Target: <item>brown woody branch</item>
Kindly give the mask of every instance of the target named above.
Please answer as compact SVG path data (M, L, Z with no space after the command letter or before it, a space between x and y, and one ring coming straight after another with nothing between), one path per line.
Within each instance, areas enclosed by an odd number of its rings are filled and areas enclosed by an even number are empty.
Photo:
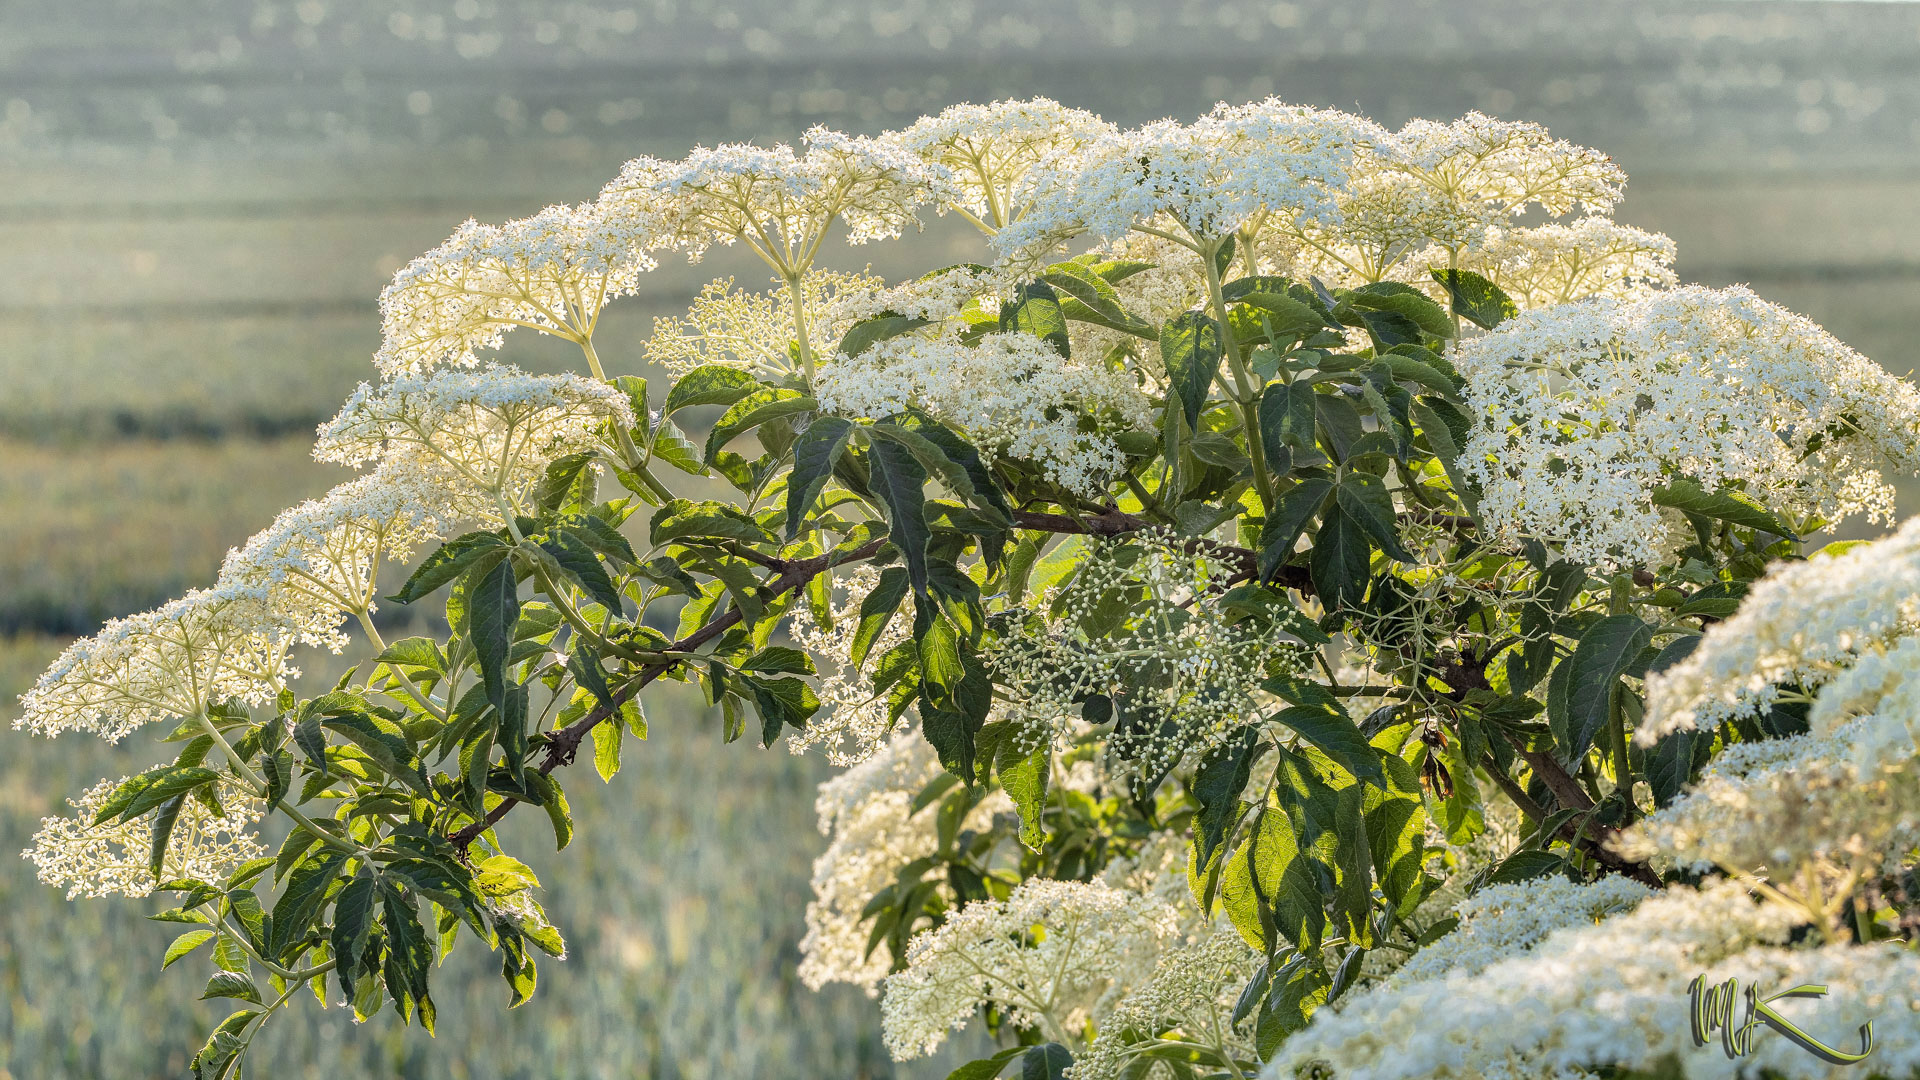
M685 661L677 659L645 665L613 692L611 704L601 704L573 723L548 733L538 771L545 775L573 761L581 744L596 726L614 716L640 690ZM1115 537L1153 526L1151 521L1115 510L1098 515L1075 517L1060 514L1014 511L1015 526L1036 531ZM763 556L750 560L780 572L762 587L772 597L803 586L815 576L834 567L873 558L887 542L883 537L848 552L795 560L780 560ZM693 653L741 621L742 615L735 607L669 646L672 653ZM1253 550L1194 538L1186 542L1187 551L1201 550L1239 564L1243 578L1251 579L1257 571L1258 555ZM450 834L449 838L460 851L497 823L522 800L508 795L482 818ZM1301 568L1282 566L1275 579L1279 584L1311 592L1310 578Z

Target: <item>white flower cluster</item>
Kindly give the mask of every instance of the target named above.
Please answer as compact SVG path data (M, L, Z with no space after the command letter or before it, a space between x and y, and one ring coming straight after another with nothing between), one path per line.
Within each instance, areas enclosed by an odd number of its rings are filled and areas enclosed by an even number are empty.
M814 392L824 411L853 417L886 418L916 407L969 433L981 446L1040 463L1060 485L1093 498L1124 463L1116 442L1098 426L1138 429L1151 426L1153 409L1127 372L1062 356L1040 338L1018 332L987 334L971 345L906 335L878 343L855 357L836 356L821 370Z
M1131 131L1104 134L1076 152L1054 155L1033 168L1022 193L1033 202L1031 211L994 237L995 246L1016 263L1042 258L1064 241L1084 234L1110 242L1163 213L1174 221L1190 243L1208 246L1259 220L1331 219L1338 213L1337 193L1345 187L1357 151L1389 142L1386 131L1353 114L1288 105L1271 99L1243 106L1222 105L1192 124L1163 120Z
M1288 637L1232 622L1214 601L1232 572L1200 546L1189 552L1177 538L1144 532L1127 544L1092 545L1074 576L1051 601L1056 615L1026 630L1009 634L988 659L1007 696L1006 710L1040 737L1063 737L1080 721L1082 699L1101 694L1112 700L1118 721L1108 746L1119 767L1152 776L1216 744L1261 709L1258 685L1277 669L1304 670L1308 650ZM1125 624L1098 637L1084 630L1111 594L1136 591L1146 600L1143 609Z
M375 387L363 382L335 418L321 426L314 453L315 459L353 466L376 460L410 462L435 486L468 495L464 509L475 516L496 519L520 503L528 489L543 477L546 466L558 456L602 448L601 432L609 423L630 428L634 419L626 394L604 383L574 375L530 375L510 366L493 366L476 373L444 370L427 377L405 376Z
M797 755L817 746L824 747L827 760L836 765L853 766L867 759L888 742L892 728L886 696L873 693L870 681L872 668L886 652L908 638L911 622L904 613L897 614L872 644L863 668L851 664L851 653L859 623L860 605L879 581L879 571L863 565L839 581L849 591L845 601L833 607L831 626L821 627L805 605L795 606L789 631L795 642L813 656L822 674L817 689L822 708L811 717L804 731L789 736L789 748Z
M820 785L816 806L821 832L831 838L827 849L815 860L798 975L813 990L835 981L859 986L873 993L892 967L886 948L870 948L870 921L862 912L873 895L895 882L902 866L932 854L938 845L937 810L929 806L914 814L912 798L943 771L931 746L917 731L906 731L864 761ZM1012 805L1003 793L994 793L967 813L966 828L979 828Z
M92 819L126 778L102 781L68 804L77 810L72 817L45 817L31 847L21 854L37 868L39 880L46 885L67 888L67 899L118 895L136 898L148 896L159 883L182 880L220 886L240 864L266 854L250 827L261 818L265 805L234 785L222 784L219 790L220 813L212 811L197 798L185 799L174 822L158 878L149 871L153 826L151 817L94 825Z
M991 271L974 266L960 265L940 270L913 281L868 292L846 291L828 316L837 326L848 328L865 319L887 313L928 320L933 326L915 331L921 337L949 337L970 307L978 306L989 312L998 312L997 294L1008 285Z
M1638 859L1663 854L1685 868L1759 875L1787 883L1821 862L1844 868L1864 860L1863 866L1876 867L1909 851L1920 837L1920 749L1914 741L1920 715L1887 712L1853 719L1829 733L1734 744L1721 751L1686 794L1637 823L1616 842L1622 853Z
M737 367L756 374L780 376L794 372L790 348L794 338L792 294L785 285L764 294L734 290L732 278L710 282L683 316L655 318L652 337L644 344L648 359L663 366L675 380L703 364ZM853 322L841 313L881 292L885 282L869 275L813 270L799 280L800 301L813 353L830 353Z
M1489 228L1483 241L1461 255L1460 264L1489 278L1523 308L1540 308L1599 296L1635 301L1678 282L1672 267L1678 249L1670 238L1595 215L1564 224L1557 223L1527 228Z
M1882 520L1890 515L1892 492L1879 473L1884 465L1910 474L1920 467L1920 391L1855 353L1812 322L1759 299L1743 287L1715 291L1693 285L1629 303L1595 300L1531 311L1461 345L1454 354L1478 428L1462 452L1463 472L1483 487L1480 512L1497 538L1512 543L1530 535L1559 542L1568 559L1609 568L1658 557L1676 547L1669 521L1651 501L1654 490L1683 477L1711 490L1736 484L1771 508L1833 521L1860 512Z
M655 242L697 258L715 244L747 243L784 279L793 279L809 268L829 228L837 222L846 225L848 243L858 244L899 235L920 206L945 198L950 187L946 170L886 141L847 135L816 126L804 135L804 154L783 143L767 149L742 143L696 148L684 161L670 163L648 158L632 160L602 192L601 203L623 208L623 216L655 223Z
M909 946L907 969L886 979L882 1008L885 1040L896 1061L932 1054L953 1030L961 1029L979 1007L990 1002L1004 1008L1014 1026L1038 1028L1054 1041L1072 1042L1086 1029L1097 1011L1152 972L1163 945L1175 932L1174 911L1155 900L1098 882L1086 883L1033 878L1022 882L1005 901L974 901L937 928L916 936Z
M1452 974L1471 975L1496 962L1528 952L1555 929L1591 924L1634 907L1654 891L1624 876L1608 875L1589 883L1577 883L1557 874L1512 884L1486 886L1452 908L1460 921L1456 929L1421 949L1395 971L1391 983L1398 984Z
M532 217L494 226L468 220L446 242L402 268L380 297L384 340L374 359L384 376L420 375L445 362L473 366L477 349L499 348L506 329L527 327L583 344L590 339L600 310L612 299L636 291L639 275L655 266L648 254L650 223L597 203L579 206L553 206Z
M264 587L227 583L212 589L196 590L153 611L108 622L101 631L68 647L21 699L21 710L13 725L51 738L67 731L87 731L113 743L145 724L202 714L209 706L234 698L256 705L271 698L298 672L286 665L296 629L274 612Z
M1574 1079L1604 1065L1648 1069L1672 1054L1690 1077L1732 1078L1737 1069L1772 1070L1787 1078L1823 1078L1847 1075L1784 1038L1755 1038L1751 1055L1736 1062L1693 1047L1687 987L1697 974L1715 984L1732 977L1765 993L1805 983L1826 984L1829 997L1780 1003L1784 1013L1835 1045L1846 1046L1859 1024L1875 1019L1874 1067L1888 1075L1905 1075L1920 1064L1920 957L1893 944L1794 949L1767 946L1786 942L1799 917L1784 905L1757 905L1739 885L1721 883L1699 891L1679 886L1595 925L1555 931L1528 953L1500 960L1473 974L1458 973L1373 988L1317 1013L1307 1028L1286 1042L1264 1075L1271 1080L1308 1076L1384 1080L1473 1077L1495 1080Z
M1819 555L1805 562L1780 564L1753 586L1736 614L1710 628L1693 652L1673 666L1649 678L1647 716L1636 737L1645 746L1672 731L1713 725L1729 715L1754 715L1772 703L1780 683L1824 683L1871 647L1889 644L1920 629L1920 518L1913 518L1890 537L1834 555Z
M1068 108L1044 97L1021 101L1010 100L984 105L960 104L918 121L905 130L882 137L947 170L951 178L950 204L989 235L1019 219L1026 209L1022 195L1027 172L1046 159L1072 155L1094 141L1114 134L1113 125L1086 111Z
M1250 1020L1238 1028L1231 1022L1239 993L1260 965L1261 955L1246 944L1233 925L1221 925L1196 943L1167 950L1152 973L1099 1019L1099 1036L1071 1069L1071 1080L1118 1080L1142 1052L1164 1039L1177 1038L1204 1047L1219 1058L1241 1061L1257 1060Z
M343 643L337 629L344 615L368 614L374 611L379 567L385 561L405 561L421 543L446 536L457 520L454 508L413 469L389 465L335 487L325 495L282 512L268 528L254 535L243 547L230 551L221 569L221 581L265 588L270 608L300 630L307 643L327 645L337 652Z

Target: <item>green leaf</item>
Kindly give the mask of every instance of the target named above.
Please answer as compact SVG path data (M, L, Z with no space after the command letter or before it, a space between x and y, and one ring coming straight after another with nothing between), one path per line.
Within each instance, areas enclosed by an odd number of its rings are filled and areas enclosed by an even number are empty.
M1042 816L1046 803L1052 765L1050 740L1046 738L1029 739L1024 732L1010 730L995 748L994 768L1003 789L1015 805L1021 819L1020 842L1036 853L1042 849L1045 838Z
M928 547L931 531L926 518L924 489L927 473L908 449L898 441L879 439L871 444L869 456L871 485L886 509L890 520L892 543L901 551L914 592L922 598L928 595Z
M950 1073L945 1080L995 1080L1012 1059L1027 1052L1029 1047L1022 1045L1015 1045L1001 1050L990 1057L966 1063Z
M381 891L388 944L383 974L386 988L405 1018L417 1008L424 1027L432 1031L433 1007L427 993L433 957L432 946L419 921L416 906L391 884L383 884Z
M1071 261L1052 265L1040 279L1072 299L1072 307L1064 299L1061 304L1063 315L1069 319L1076 318L1139 335L1151 333L1151 329L1126 311L1118 293L1109 282L1085 264Z
M473 532L449 541L424 559L398 593L388 598L399 604L409 604L429 594L469 570L498 561L506 556L511 545L492 532Z
M1682 730L1673 732L1660 739L1645 757L1645 775L1657 807L1663 808L1671 804L1686 788L1692 777L1692 766L1697 740L1703 737L1711 739L1712 733Z
M149 871L157 881L161 876L165 861L164 857L170 840L170 836L187 796L182 793L160 804L152 819L152 832L150 846Z
M1215 851L1224 841L1227 830L1237 822L1242 813L1240 797L1250 779L1252 765L1264 750L1257 727L1249 726L1225 740L1202 757L1194 775L1190 790L1201 806L1194 819L1195 864L1203 866L1211 862Z
M1437 337L1453 337L1453 324L1446 311L1423 294L1409 286L1391 282L1382 282L1358 288L1347 295L1347 301L1356 306L1378 311L1393 312L1415 324L1421 332Z
M1343 713L1317 706L1294 706L1283 710L1273 717L1275 721L1290 728L1354 776L1378 788L1385 788L1388 783L1380 762L1380 755L1371 745L1352 720Z
M389 775L401 780L424 795L432 792L417 756L407 742L398 726L387 720L365 713L348 713L322 718L322 726L341 735L364 753Z
M294 762L291 754L283 749L262 756L260 771L267 783L266 804L268 811L278 807L290 788L294 773Z
M1218 324L1204 313L1186 312L1169 321L1161 331L1160 346L1173 393L1178 398L1189 429L1199 430L1199 418L1223 359Z
M847 447L854 425L847 419L835 416L822 416L815 419L796 440L793 447L794 464L787 480L786 519L786 539L789 543L796 539L809 512L815 504Z
M99 825L112 820L124 820L137 817L179 796L217 780L219 775L213 770L197 766L170 765L158 767L130 778L119 785L95 814L92 824Z
M958 477L949 477L950 469L937 469L944 483L1005 527L1010 527L1011 510L992 474L977 448L953 429L925 414L916 410L893 420L893 426L916 434L938 449L948 463L959 471Z
M444 674L446 659L434 639L422 636L413 636L391 642L374 660L378 663L422 669Z
M659 546L672 542L706 538L728 539L753 544L769 542L773 537L755 519L734 507L719 501L692 502L684 499L676 499L667 503L654 513L650 521L650 536L652 544Z
M697 447L685 437L684 433L674 421L663 415L656 428L649 449L649 459L662 460L691 475L705 475L707 470ZM638 477L634 477L635 484L627 485L634 490L644 490L645 486Z
M1000 331L1005 332L1023 332L1046 341L1064 357L1069 350L1069 335L1057 294L1052 287L1042 282L1030 282L1019 287L1013 298L1002 302L1000 313Z
M1388 781L1384 787L1366 789L1362 807L1368 844L1377 881L1387 899L1401 912L1409 911L1420 899L1426 853L1425 832L1426 815L1419 778L1412 765L1395 753L1383 751L1379 758Z
M1341 509L1389 556L1401 562L1413 562L1413 556L1405 550L1397 534L1396 513L1391 493L1381 479L1366 473L1354 472L1342 478L1336 490L1336 500Z
M927 319L888 313L882 313L856 323L844 334L837 351L848 357L857 357L879 342L903 335L928 323Z
M1493 329L1506 320L1518 315L1518 307L1507 294L1482 275L1466 270L1437 268L1430 271L1433 279L1446 289L1450 297L1452 313L1466 319L1485 329Z
M536 503L544 510L554 511L571 502L592 505L596 474L589 467L596 455L591 452L579 452L562 456L550 462L535 496Z
M347 858L346 853L330 848L324 848L297 864L287 879L287 883L274 907L269 924L269 960L284 955L291 945L305 937L325 901L327 889L337 877Z
M1311 552L1309 569L1316 593L1329 614L1358 607L1364 598L1371 566L1371 548L1364 528L1347 515L1339 505L1327 509Z
M904 567L887 567L882 571L874 588L863 598L858 615L858 621L849 654L849 664L856 669L863 669L867 656L905 597L908 586L908 573Z
M1522 849L1511 854L1494 867L1483 884L1488 885L1513 884L1562 871L1566 866L1566 859L1557 853L1536 849Z
M377 887L376 879L369 877L360 877L348 882L336 896L333 925L330 941L338 967L337 972L343 991L349 993L360 958L368 942L372 929Z
M594 765L597 773L604 782L609 782L619 772L624 734L623 726L617 719L609 718L595 725L591 730L594 746Z
M566 577L579 586L591 599L616 615L623 613L622 598L600 561L598 553L575 532L564 529L554 529L538 541L538 546L552 558Z
M1605 727L1610 713L1615 685L1651 641L1651 628L1635 614L1615 614L1598 619L1583 634L1567 661L1566 711L1570 744L1563 755L1565 761L1576 761L1588 750L1597 734Z
M1297 947L1318 945L1325 923L1320 887L1287 814L1270 804L1261 810L1251 833L1229 861L1223 873L1220 889L1221 903L1244 939L1257 950L1268 951L1281 945L1280 936Z
M1318 514L1335 485L1331 479L1309 477L1301 481L1282 494L1264 522L1260 536L1259 572L1262 581L1271 581L1283 564L1290 558L1299 539L1308 523Z
M1678 479L1653 491L1652 503L1728 522L1735 525L1755 529L1790 539L1799 539L1782 521L1746 493L1730 488L1709 493L1693 480Z
M987 507L1000 517L1000 524L1011 524L1005 516L1004 503L997 498L990 499L976 487L976 476L949 454L946 449L927 437L924 431L890 423L878 423L867 429L874 442L876 453L882 441L897 444L911 455L928 476L936 476L951 490L974 505ZM997 496L976 451L954 435L952 441L956 448L964 447L978 473L978 478L987 485L987 492Z
M248 975L242 972L216 971L210 978L200 1000L227 998L243 1000L256 1004L263 1004L259 990Z
M1257 309L1262 322L1276 338L1297 338L1309 336L1325 327L1325 322L1318 311L1303 302L1278 292L1253 290L1240 297L1238 302Z
M1055 1041L1028 1047L1021 1059L1021 1080L1064 1080L1073 1063L1072 1054L1063 1046Z
M814 399L795 390L775 388L756 390L735 402L722 416L709 433L703 459L708 465L712 464L719 450L734 438L771 420L783 417L817 410L818 404Z
M499 709L503 698L507 665L520 609L516 577L511 563L503 560L496 563L474 583L469 594L468 633L480 665L489 700Z
M669 416L684 408L701 405L732 405L756 390L761 385L751 375L740 369L718 365L703 365L692 370L675 382L669 391L663 407L663 415ZM644 416L644 411L635 415Z
M165 953L162 966L163 970L215 937L214 932L209 930L192 930L184 933L174 940Z
M784 725L801 730L821 705L811 686L797 678L765 679L746 675L743 680L750 689L763 721L763 745L771 746Z
M567 668L573 675L578 685L590 693L599 707L609 710L618 709L618 703L608 682L597 651L589 641L578 639L568 658Z

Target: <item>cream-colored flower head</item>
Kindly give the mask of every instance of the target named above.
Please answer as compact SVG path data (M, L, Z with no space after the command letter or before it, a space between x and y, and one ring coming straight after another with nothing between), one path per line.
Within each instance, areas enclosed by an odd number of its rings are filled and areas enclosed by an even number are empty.
M1638 860L1664 855L1686 868L1758 875L1788 884L1820 862L1845 868L1860 859L1875 869L1909 851L1920 837L1920 760L1906 716L1876 714L1853 720L1825 737L1811 734L1730 746L1717 755L1691 790L1638 823L1616 842L1619 851Z
M1483 241L1462 255L1460 264L1489 278L1523 308L1539 308L1595 297L1637 300L1678 281L1672 267L1678 249L1668 236L1621 224L1603 216L1588 216L1569 223L1523 228L1492 227ZM1431 264L1445 266L1444 256Z
M1628 303L1598 300L1531 311L1461 344L1454 354L1478 428L1462 452L1463 471L1483 486L1480 510L1494 536L1508 543L1530 536L1560 543L1568 559L1603 568L1657 560L1677 547L1669 522L1651 501L1654 490L1683 477L1712 490L1731 483L1776 512L1836 521L1861 512L1881 521L1891 516L1892 491L1881 469L1912 473L1920 466L1920 391L1840 343L1816 324L1737 287L1719 291L1691 285Z
M810 267L829 230L837 223L845 225L849 244L896 236L916 222L915 209L946 196L948 179L944 169L890 143L816 127L805 133L803 154L783 143L767 149L742 143L698 148L680 163L638 158L603 190L599 201L619 214L658 222L660 243L697 258L713 246L742 242L758 253L784 279L793 279Z
M1034 878L1020 883L1006 901L976 900L952 915L942 926L914 937L908 949L907 969L886 979L882 1008L885 1040L896 1061L929 1055L984 1004L1000 1005L1016 1027L1040 1027L1051 1040L1068 1041L1084 1032L1103 1002L1110 1003L1152 972L1160 952L1175 932L1174 910L1150 898L1098 882L1085 883Z
M325 495L282 512L268 528L254 535L243 547L230 551L221 570L221 581L265 588L273 610L299 627L309 642L337 648L343 643L337 627L348 613L370 613L375 607L378 572L383 561L405 561L422 542L443 537L457 524L458 514L443 490L432 485L408 462L400 460L336 487Z
M215 704L236 698L254 705L270 699L298 672L287 667L286 657L298 631L270 606L266 588L225 582L211 589L195 590L153 611L108 622L98 634L72 644L21 698L21 711L13 726L51 737L69 731L88 731L112 743L145 724L196 716Z
M421 375L442 364L474 365L476 350L499 348L506 330L523 326L583 344L590 339L603 305L636 289L639 275L655 266L649 254L651 223L630 209L589 204L578 206L553 206L532 217L496 226L467 221L446 242L402 268L382 294L383 343L374 360L385 376Z
M1458 903L1453 909L1460 921L1454 930L1419 950L1391 976L1395 984L1455 974L1472 975L1498 961L1526 953L1556 929L1590 925L1631 908L1655 893L1646 886L1620 875L1608 875L1589 883L1578 883L1556 874L1517 883L1487 886Z
M773 291L759 293L736 291L731 278L709 282L683 316L655 318L652 338L644 345L648 359L663 366L675 380L697 367L709 364L740 368L761 376L784 377L797 372L792 349L795 326L791 294L783 283ZM799 293L812 354L830 354L852 324L846 313L863 308L886 288L883 280L870 275L811 270L800 279Z
M1167 950L1152 973L1101 1018L1098 1037L1072 1068L1072 1080L1119 1080L1129 1065L1170 1037L1204 1046L1218 1056L1244 1061L1259 1060L1251 1023L1233 1024L1233 1016L1238 998L1262 961L1260 954L1246 945L1234 927L1223 924L1195 943Z
M448 510L497 521L501 505L516 508L554 459L572 453L607 449L604 434L608 424L633 425L632 407L624 393L604 383L574 375L530 375L510 366L491 366L478 372L444 370L431 375L402 377L377 387L363 383L333 419L320 427L314 457L354 467L372 461L409 463L422 472L425 482L449 492Z
M1184 239L1205 246L1270 216L1286 219L1330 219L1338 213L1338 196L1349 182L1354 156L1363 149L1387 145L1388 135L1370 121L1345 113L1287 105L1273 100L1242 106L1221 106L1191 125L1165 120L1123 133L1106 134L1069 154L1055 155L1032 170L1022 195L1032 202L1032 210L993 239L1005 258L1020 265L1044 259L1060 244L1082 234L1110 242L1161 214L1176 223Z
M67 889L67 898L116 896L147 897L160 882L187 881L222 887L233 870L246 861L267 854L250 827L264 815L264 803L232 783L219 783L218 799L223 811L217 814L196 798L185 799L174 822L158 878L151 873L152 815L127 821L92 824L95 815L127 778L100 782L69 804L77 810L73 816L44 818L32 846L21 854L36 866L41 883Z
M970 345L951 340L902 336L879 343L853 358L837 355L821 371L814 390L825 412L881 420L915 407L962 429L987 448L1040 463L1060 485L1093 497L1122 466L1125 459L1111 436L1098 429L1142 429L1152 425L1152 405L1127 371L1062 356L1046 341L1025 333L989 333Z
M1392 137L1398 168L1418 178L1451 201L1476 210L1488 224L1502 224L1532 205L1557 218L1578 209L1608 213L1621 197L1627 175L1600 151L1553 138L1545 128L1535 123L1497 120L1476 111L1452 122L1413 119Z
M914 811L913 798L943 771L932 747L915 728L884 742L870 757L819 785L816 806L820 830L830 841L812 865L812 899L807 906L798 975L813 990L835 981L859 986L872 996L892 968L889 950L871 940L872 920L864 911L871 898L897 881L903 866L933 854L939 847L938 808L929 806ZM1004 792L993 792L968 811L961 828L984 829L996 814L1013 809Z
M1835 555L1817 555L1806 562L1780 563L1752 587L1736 614L1712 626L1689 656L1648 680L1648 712L1636 738L1646 746L1671 731L1711 726L1731 715L1755 715L1774 701L1778 684L1818 685L1829 681L1869 650L1882 648L1920 629L1920 520L1917 516L1888 538ZM1877 699L1863 709L1840 706L1841 701L1858 695L1844 690L1831 707L1836 718L1877 708ZM1877 663L1867 671L1877 675L1886 669Z
M949 171L952 181L948 204L989 235L1021 218L1028 206L1022 193L1028 172L1045 159L1059 159L1114 133L1114 127L1093 113L1066 107L1048 98L1008 100L985 105L961 104L920 120L905 130L883 136Z
M1690 981L1701 975L1712 986L1732 977L1765 993L1806 983L1825 984L1829 995L1812 1005L1828 1044L1857 1050L1857 1026L1874 1019L1873 1068L1898 1077L1920 1066L1920 956L1896 943L1786 948L1800 915L1788 904L1756 904L1739 884L1719 883L1698 891L1678 886L1596 924L1556 930L1529 952L1497 961L1477 973L1413 980L1362 990L1315 1014L1307 1028L1289 1038L1261 1075L1266 1080L1319 1077L1421 1080L1460 1077L1512 1080L1583 1077L1604 1066L1653 1070L1669 1059L1684 1062L1689 1076L1731 1077L1737 1068L1803 1078L1845 1075L1787 1038L1756 1038L1749 1054L1735 1063L1694 1045L1687 1001Z

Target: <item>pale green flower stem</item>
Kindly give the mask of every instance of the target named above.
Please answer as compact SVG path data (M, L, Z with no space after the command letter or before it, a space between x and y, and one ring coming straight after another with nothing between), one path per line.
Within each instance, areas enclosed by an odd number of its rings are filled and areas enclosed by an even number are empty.
M448 710L435 704L399 666L390 663L387 668L420 707L444 724L448 719ZM364 633L379 653L384 654L387 648L387 644L364 608L352 610Z
M1225 356L1234 384L1237 401L1240 405L1256 489L1266 510L1271 511L1276 499L1273 480L1269 472L1257 418L1257 396L1251 375L1239 354L1229 320L1216 257L1223 241L1200 246L1199 250L1218 327L1220 346Z

